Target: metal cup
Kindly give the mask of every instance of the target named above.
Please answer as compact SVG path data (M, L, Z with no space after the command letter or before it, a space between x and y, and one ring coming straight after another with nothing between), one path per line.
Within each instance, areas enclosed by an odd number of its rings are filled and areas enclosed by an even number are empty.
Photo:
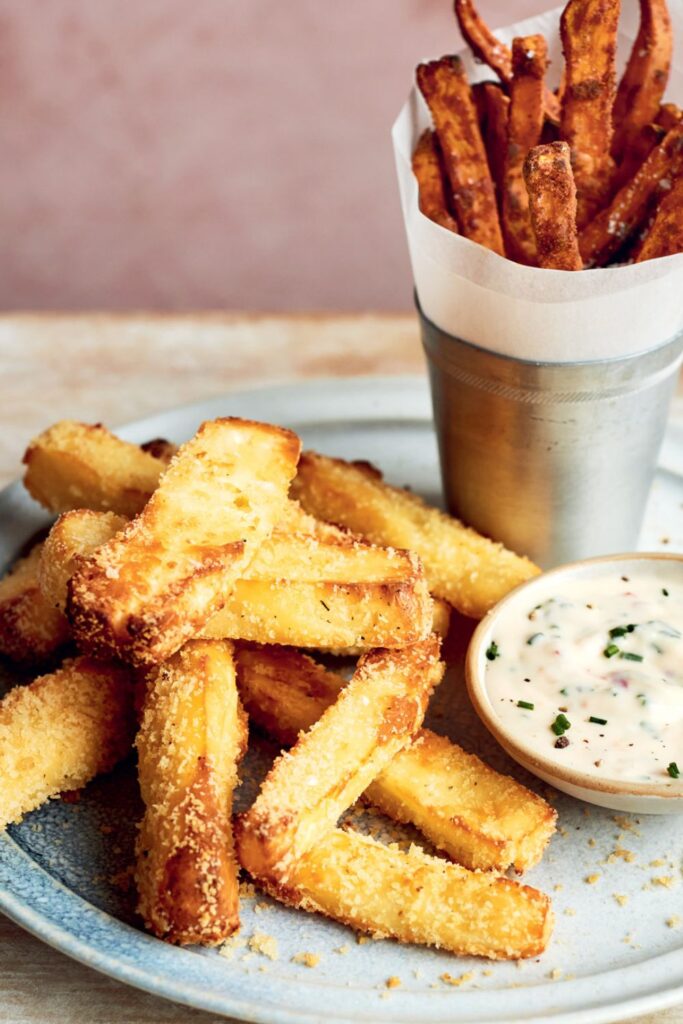
M490 352L442 331L425 317L417 303L428 366L445 497L450 511L482 533L527 556L545 568L591 556L635 549L683 351L683 334L641 354L604 360L558 363L528 361Z

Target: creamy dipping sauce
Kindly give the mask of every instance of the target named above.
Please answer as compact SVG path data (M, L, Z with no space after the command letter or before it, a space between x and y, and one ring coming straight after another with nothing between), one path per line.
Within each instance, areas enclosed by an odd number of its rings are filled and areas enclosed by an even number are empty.
M540 755L564 767L595 776L633 782L683 784L683 582L680 564L645 562L625 576L605 564L590 578L558 578L541 596L518 599L499 616L486 655L485 685L495 715L512 735Z

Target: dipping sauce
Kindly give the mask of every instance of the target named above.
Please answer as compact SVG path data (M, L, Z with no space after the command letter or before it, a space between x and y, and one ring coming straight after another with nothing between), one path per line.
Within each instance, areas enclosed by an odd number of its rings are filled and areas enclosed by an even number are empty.
M680 564L647 561L625 577L609 565L599 566L591 577L550 579L545 593L513 602L499 618L486 654L485 685L494 713L509 732L541 756L565 767L590 775L632 782L683 784L683 586Z

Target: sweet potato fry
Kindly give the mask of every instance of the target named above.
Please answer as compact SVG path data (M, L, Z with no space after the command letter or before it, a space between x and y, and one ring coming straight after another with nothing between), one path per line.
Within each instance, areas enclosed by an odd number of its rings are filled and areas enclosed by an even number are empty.
M423 214L441 226L455 233L460 233L457 223L448 210L444 179L436 134L428 129L420 137L412 159L412 168L418 183L419 208Z
M506 88L509 88L513 77L513 59L511 50L506 44L497 39L482 19L472 0L455 0L454 9L461 32L476 59L488 65L497 75ZM546 117L557 124L560 116L560 106L557 98L548 88L544 88L544 108Z
M326 524L320 524L320 536L283 532L280 526L260 547L242 577L227 588L224 605L201 629L202 637L217 639L239 639L346 650L401 646L423 639L434 626L435 612L421 566L413 554L364 544ZM80 510L66 513L55 523L46 542L41 561L40 583L43 593L54 607L65 608L69 581L86 559L120 532L126 521L112 514ZM440 607L436 613L437 623L443 634L447 631L449 612ZM297 520L304 525L317 522L301 512Z
M300 446L297 436L282 428L238 419L221 419L203 424L193 439L183 445L141 514L126 529L94 553L70 580L67 607L75 635L83 648L93 654L112 652L137 665L159 663L179 649L183 642L197 633L223 604L230 585L240 576L264 539L269 535L285 507L287 489L296 467Z
M488 872L472 872L463 867L427 855L415 847L404 853L354 832L335 829L320 838L293 869L287 884L260 880L271 895L288 905L321 914L378 937L435 946L458 955L474 955L497 959L517 959L537 956L546 948L552 929L552 913L548 897L539 891Z
M508 551L501 545L481 536L455 519L425 504L418 496L386 484L378 470L366 462L348 462L309 452L303 454L291 490L309 513L347 528L373 543L408 547L418 555L424 566L430 590L465 615L479 619L512 588L540 571L531 562Z
M631 180L620 189L606 208L600 212L580 234L579 243L582 257L587 266L599 266L604 264L615 251L645 223L650 212L659 197L670 189L672 182L683 167L683 122L670 130L662 141L650 154Z
M504 186L505 164L507 145L507 132L510 101L499 84L488 82L483 82L473 86L473 92L480 114L480 124L490 171L494 184L499 212L501 211Z
M683 110L674 103L662 103L655 117L655 123L667 132L678 124L683 118Z
M31 496L53 512L57 513L84 507L131 516L141 511L157 485L160 477L166 468L167 462L116 436L100 425L91 425L65 420L55 424L32 441L24 456L25 470L24 483Z
M503 255L503 247L493 185L479 128L476 110L462 62L456 57L445 57L440 60L419 65L416 72L418 85L431 111L452 193L452 202L461 232L467 237Z
M99 773L108 771L131 749L134 725L132 684L128 672L121 667L81 657L65 661L56 672L38 678L29 685L13 688L0 703L0 828L20 820L22 816L63 791L79 789Z
M536 243L530 220L528 196L523 174L524 161L529 150L540 143L543 126L543 99L544 79L547 67L547 44L542 34L513 39L513 76L510 88L510 105L504 178L502 223L507 257L532 266L537 264Z
M655 217L637 257L636 262L675 254L683 251L683 176L679 176L674 182L670 192L666 193L659 203Z
M554 829L555 811L543 800L512 779L495 772L475 756L429 730L421 729L407 747L400 751L367 788L362 797L396 821L414 823L433 844L470 869L506 871L512 864L519 873L538 863ZM293 745L299 734L312 726L336 699L347 681L301 653L286 648L237 646L238 689L251 720L282 745Z
M569 147L563 141L537 146L529 152L525 161L523 171L528 194L530 218L536 242L538 264L541 268L573 271L582 269L582 260L579 251L576 227L576 191L571 167Z
M673 47L673 36L666 0L640 0L640 26L625 70L619 84L613 108L614 134L612 154L617 162L625 156L643 128L655 119L668 81Z
M192 641L166 663L148 674L141 726L137 739L139 782L145 810L137 842L136 882L139 896L138 910L149 930L172 943L214 945L228 938L239 926L238 870L232 838L231 819L233 792L237 782L237 766L247 743L246 719L237 696L231 643L216 641Z
M29 664L38 664L53 655L70 637L69 623L53 604L43 597L39 584L39 572L43 543L35 544L26 557L19 559L4 578L0 579L0 653L17 662Z
M577 193L577 225L580 230L608 200L614 167L610 152L613 136L612 110L615 96L616 78L615 59L620 0L569 0L561 18L561 33L566 69L566 85L561 114L561 139L569 143Z
M377 650L361 657L353 677L338 698L288 752L276 760L251 808L237 820L236 837L239 860L255 878L286 882L299 859L333 827L341 814L354 802L372 780L410 740L421 725L431 691L441 679L445 667L439 660L440 640L433 635L426 640L398 651Z

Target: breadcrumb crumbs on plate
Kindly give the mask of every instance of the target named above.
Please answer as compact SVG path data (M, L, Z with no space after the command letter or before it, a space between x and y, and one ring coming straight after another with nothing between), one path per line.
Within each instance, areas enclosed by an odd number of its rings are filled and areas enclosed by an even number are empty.
M254 884L246 881L240 881L239 886L240 897L244 899L251 899L255 898L257 894L257 890Z
M614 815L612 820L623 830L630 831L637 835L641 834L635 825L640 824L637 818L635 822L631 819L621 815Z
M357 934L357 942L360 946L368 943L372 941L372 939L370 936L363 934Z
M473 979L474 975L473 971L468 971L459 976L454 976L447 972L442 973L439 977L441 981L450 986L458 987L467 982Z
M597 845L596 842L595 838L591 837L592 838L589 838L587 842L589 847L593 848Z
M387 989L393 989L397 988L401 986L402 982L401 978L397 976L390 976L385 983Z
M563 970L559 968L554 968L549 972L548 977L552 980L556 981L561 979L563 976Z
M229 960L233 959L237 951L246 945L246 940L237 932L223 943L218 950L219 955Z
M320 954L309 952L299 952L291 958L292 962L304 965L309 968L314 968L320 963L321 959Z
M658 858L649 862L649 867L661 867L663 866L668 862L663 858Z
M344 944L336 948L335 951L338 954L343 955L347 955L350 951L350 947L348 944Z
M256 932L248 939L248 945L250 950L260 954L272 960L277 960L279 955L277 939L273 936L265 933Z
M586 876L584 880L588 884L593 885L597 883L601 876L601 874L596 872Z
M486 969L481 972L483 977L490 977L494 974L493 973L490 969Z
M558 892L563 890L564 887L562 883L559 883L554 885L554 891Z
M618 904L623 907L627 904L629 899L628 895L624 894L617 893L613 893L613 897Z
M619 859L621 859L628 863L632 863L636 860L636 856L633 851L620 847L616 847L609 855L605 862L609 864L614 863Z
M668 928L672 929L676 929L680 927L681 923L681 917L677 915L673 915L666 920L666 924Z
M669 889L677 886L677 879L673 876L653 876L651 880L654 885L658 885Z
M565 916L576 916L576 912L575 908L571 907L567 907L564 912Z

